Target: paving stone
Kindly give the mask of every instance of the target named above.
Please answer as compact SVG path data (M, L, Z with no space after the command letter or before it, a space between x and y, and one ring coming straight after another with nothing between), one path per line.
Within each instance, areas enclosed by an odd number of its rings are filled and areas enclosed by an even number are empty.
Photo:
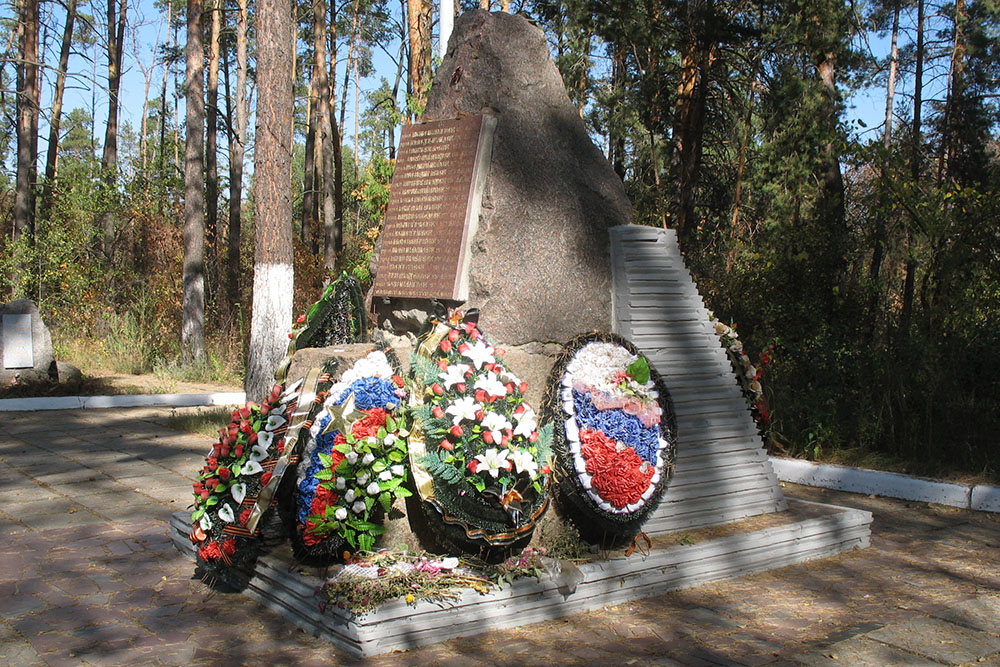
M1000 597L991 597L985 596L977 599L964 602L952 608L933 614L934 617L976 630L994 634L1000 633Z
M828 667L839 666L862 667L940 667L939 663L865 637L855 637L832 645L819 651L795 656L793 661L811 667Z
M1000 652L1000 638L975 630L968 629L949 622L934 618L917 618L898 624L894 624L868 634L867 637L948 664L955 665L974 661L981 657Z

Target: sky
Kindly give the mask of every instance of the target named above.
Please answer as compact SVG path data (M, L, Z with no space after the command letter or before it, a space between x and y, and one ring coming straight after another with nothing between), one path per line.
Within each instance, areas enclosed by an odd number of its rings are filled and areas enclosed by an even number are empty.
M129 7L130 30L126 38L126 51L121 93L121 122L130 124L136 132L140 129L146 81L143 72L144 67L150 72L150 97L158 97L164 71L159 63L153 64L154 54L171 40L165 16L150 0L139 0ZM90 111L95 106L97 144L102 144L107 112L107 101L100 88L106 84L106 55L99 44L87 52L74 54L68 70L78 74L68 82L64 100L64 114L78 107ZM876 139L884 119L885 107L884 85L880 83L860 90L847 100L845 120L861 139ZM393 79L396 67L388 55L380 49L374 49L375 73L361 81L362 94L378 87L381 78ZM63 10L55 3L44 3L52 14L48 19L50 49L56 50L64 21ZM866 42L857 42L856 47L883 57L889 50L889 37L869 34ZM345 128L345 143L353 142L354 114L353 86L348 104ZM48 80L43 87L43 112L51 108L51 82L55 73L50 70L44 73ZM943 76L929 79L925 99L941 94ZM39 153L44 156L47 133L47 118L42 118ZM99 15L96 23L101 24L102 7L98 4L81 8L86 12ZM906 77L901 77L899 91L901 99L910 94ZM51 52L45 55L44 62L55 63L59 53ZM178 111L180 120L184 118L184 101L180 99ZM177 33L183 45L184 28ZM346 49L341 48L341 58L346 60ZM389 52L394 53L398 45L390 45ZM343 68L337 77L343 81ZM183 61L177 66L183 69Z

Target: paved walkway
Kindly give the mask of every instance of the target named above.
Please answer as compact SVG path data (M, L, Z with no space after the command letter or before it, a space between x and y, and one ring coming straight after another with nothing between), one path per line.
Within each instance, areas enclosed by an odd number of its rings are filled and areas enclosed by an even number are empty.
M155 422L166 411L150 409L5 414L0 432L0 555L0 664L344 664L352 662L323 642L307 635L243 596L214 593L193 577L193 566L170 543L166 524L171 513L189 504L190 479L211 443L208 438L166 431ZM872 547L836 557L652 598L558 621L453 641L366 661L374 665L556 664L705 665L920 665L953 664L1000 665L1000 519L997 515L789 486L788 495L864 508L874 512Z

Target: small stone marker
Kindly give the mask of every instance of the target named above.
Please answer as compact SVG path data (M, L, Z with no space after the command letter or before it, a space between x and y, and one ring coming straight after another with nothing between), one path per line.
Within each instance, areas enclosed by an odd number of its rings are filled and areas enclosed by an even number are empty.
M31 325L31 316L27 314L4 314L2 320L3 355L3 365L5 369L33 368L34 364Z
M485 114L405 126L402 131L399 154L386 215L374 291L374 295L406 298L466 300L469 290L470 244L477 230L482 193L489 167L496 119Z

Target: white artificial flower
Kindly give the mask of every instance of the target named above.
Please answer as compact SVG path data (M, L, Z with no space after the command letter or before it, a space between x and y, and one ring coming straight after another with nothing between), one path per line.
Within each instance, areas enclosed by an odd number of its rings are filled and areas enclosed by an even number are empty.
M481 423L483 428L491 432L494 442L499 444L503 437L505 429L512 428L512 423L499 413L493 412L488 412L484 417Z
M368 482L369 478L369 473L362 473L357 476L356 480L359 485L363 486Z
M389 433L391 434L386 435L382 442L386 446L391 446L395 444L397 437L394 433Z
M220 519L227 523L231 523L235 520L235 516L234 512L232 508L228 503L224 503L219 510L218 515Z
M250 461L261 462L268 458L268 447L259 441L251 449L249 459Z
M579 383L609 394L619 395L620 391L614 379L617 373L624 370L638 358L619 345L600 342L591 342L577 352L567 366L567 373L573 378L574 384Z
M372 464L375 460L375 456L370 452L364 454L362 458L362 464L367 466ZM370 443L373 444L375 443Z
M500 372L500 379L505 382L509 382L514 384L515 386L519 386L521 384L521 380L514 374L506 368L502 368Z
M245 483L240 482L232 485L229 490L231 495L236 503L238 505L242 503L245 497L247 488Z
M475 381L474 389L482 389L488 395L492 397L503 397L507 395L507 390L503 382L501 382L495 373L491 371Z
M372 481L366 488L366 493L370 496L374 496L379 494L381 490L380 486L378 482Z
M390 467L390 470L393 477L402 477L404 474L404 466L401 464L395 464Z
M456 557L447 557L440 560L440 567L443 569L456 569L459 565L459 559Z
M393 371L383 351L373 351L363 358L356 361L354 365L343 374L338 382L330 388L330 394L324 405L332 405L341 399L345 391L355 380L367 377L389 378L393 375Z
M349 489L344 496L345 502L351 502L355 500L356 494L354 489Z
M463 419L468 420L475 420L476 412L481 409L481 405L475 402L474 397L461 397L454 402L446 409L446 413L453 415L453 424L459 424Z
M366 510L366 506L364 502L359 500L359 501L354 502L351 509L357 514L361 514Z
M480 471L484 466L490 474L496 479L499 475L501 468L506 468L505 464L507 461L507 450L502 451L495 448L489 448L484 453L475 457L480 463Z
M258 440L257 445L263 446L265 449L271 446L272 442L274 436L272 432L263 431L258 433Z
M537 428L537 422L535 418L535 414L532 408L526 406L524 411L519 414L514 414L515 418L518 422L517 426L514 430L514 435L520 435L526 438L530 437L531 433Z
M392 472L388 469L381 471L378 476L379 480L384 481L390 481L393 476Z
M263 469L259 462L251 460L247 460L241 467L241 474L247 476L263 472Z
M346 479L343 477L337 477L335 483L337 490L344 490L346 487Z
M280 427L281 425L285 424L287 420L283 416L276 414L269 414L267 422L265 426L266 431L273 431Z
M347 508L341 507L336 510L335 514L335 518L340 521L346 520L348 515Z
M538 465L531 453L520 449L516 449L511 452L511 459L515 468L518 473L524 472L528 474L530 478L534 478L538 470Z
M448 389L457 384L466 382L465 374L472 368L466 364L456 364L447 366L446 371L438 374L441 379L443 386Z
M199 524L202 530L206 532L210 531L212 527L212 523L207 512L200 518Z
M358 454L354 451L350 451L345 454L346 459L350 465L354 465L358 459Z
M461 354L472 361L477 370L481 369L485 363L495 363L495 359L493 355L494 349L490 346L481 340L477 340L474 345L472 345Z

